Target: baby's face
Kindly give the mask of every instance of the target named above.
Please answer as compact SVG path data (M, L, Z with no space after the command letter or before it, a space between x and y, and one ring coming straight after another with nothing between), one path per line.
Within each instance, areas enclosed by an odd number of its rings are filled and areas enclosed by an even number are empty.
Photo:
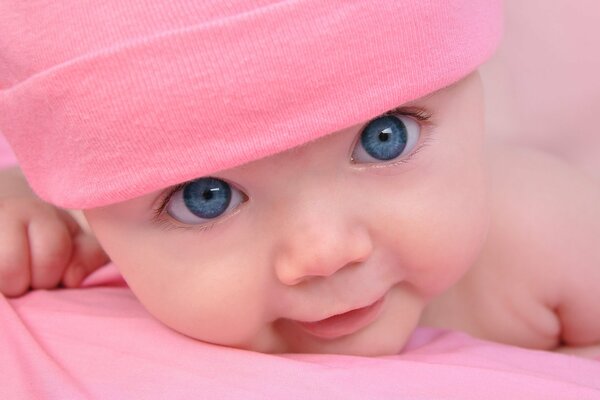
M136 295L152 314L175 330L206 342L266 352L305 352L367 355L394 354L401 350L429 300L456 282L476 259L485 237L488 219L486 177L483 165L482 134L482 95L478 74L473 74L457 84L399 108L392 113L333 134L296 149L194 181L182 187L168 189L125 202L86 211L90 225Z

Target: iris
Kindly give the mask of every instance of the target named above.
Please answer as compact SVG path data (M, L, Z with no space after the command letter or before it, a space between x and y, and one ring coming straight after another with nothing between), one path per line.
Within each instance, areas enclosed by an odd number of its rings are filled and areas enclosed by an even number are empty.
M209 177L198 179L187 184L183 190L183 197L184 203L188 210L198 217L206 219L216 218L225 212L229 206L232 197L232 193L230 185L219 179Z
M370 122L364 129L360 138L361 143L366 152L371 156L379 160L390 160L400 156L407 145L407 129L402 120L392 115L388 115L377 118Z

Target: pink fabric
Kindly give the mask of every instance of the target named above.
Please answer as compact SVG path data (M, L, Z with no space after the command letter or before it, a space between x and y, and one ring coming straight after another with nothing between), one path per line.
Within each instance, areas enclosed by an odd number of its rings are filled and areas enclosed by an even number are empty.
M89 2L8 0L0 2L0 128L9 140L33 189L45 200L67 208L87 208L120 201L273 154L365 120L404 103L452 83L474 70L492 54L501 35L501 0L450 0L442 1L388 0L364 1L259 0L161 1L148 6L146 1L103 0L102 5L90 7Z
M6 168L8 167L15 166L17 163L15 156L13 152L5 138L0 131L0 169Z
M563 355L515 348L476 340L458 333L422 329L417 331L406 354L376 358L329 355L268 355L208 345L177 334L160 324L143 309L113 269L109 266L87 281L87 288L71 290L36 291L17 299L10 300L0 297L0 371L0 399L184 399L195 398L218 399L433 399L579 399L600 399L600 362Z

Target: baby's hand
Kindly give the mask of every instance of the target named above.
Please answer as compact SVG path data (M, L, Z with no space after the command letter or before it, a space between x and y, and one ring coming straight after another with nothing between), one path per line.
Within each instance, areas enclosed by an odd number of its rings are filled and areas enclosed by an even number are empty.
M9 297L22 295L31 289L50 289L62 284L67 287L77 287L85 277L98 268L108 262L108 258L93 235L85 232L75 218L65 211L44 202L31 193L18 169L0 171L0 292Z

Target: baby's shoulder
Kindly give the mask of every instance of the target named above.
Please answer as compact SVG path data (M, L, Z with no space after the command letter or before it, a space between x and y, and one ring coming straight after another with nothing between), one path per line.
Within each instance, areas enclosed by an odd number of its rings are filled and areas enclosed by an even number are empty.
M563 209L564 202L592 204L600 194L600 181L584 173L564 160L552 154L528 147L513 145L496 141L491 141L486 145L486 150L493 199L497 204L507 206L502 202L508 200L511 204L515 200L525 201L524 205L530 205L532 201L544 206L539 212L552 211L557 207ZM566 217L573 214L565 213L562 214Z
M600 343L600 183L589 178L559 159L539 151L493 143L488 149L491 217L487 240L477 261L457 284L430 304L424 315L423 324L462 330L482 338L530 348L552 349L562 345L578 345Z
M567 271L571 274L594 259L596 267L600 267L600 247L598 241L600 237L600 181L585 174L558 157L533 149L494 143L487 147L489 157L491 222L487 247L510 246L502 252L509 258L521 259L526 255L531 262L528 267L537 276L544 276L546 281L552 281L548 274L563 278ZM591 257L582 260L583 255ZM511 248L519 252L507 251ZM561 281L561 287L566 281Z
M588 176L557 157L532 149L494 143L487 148L489 156L491 221L488 239L479 263L505 288L499 290L508 295L503 299L514 313L531 323L532 327L562 343L575 344L587 344L600 341L600 261L600 182Z

